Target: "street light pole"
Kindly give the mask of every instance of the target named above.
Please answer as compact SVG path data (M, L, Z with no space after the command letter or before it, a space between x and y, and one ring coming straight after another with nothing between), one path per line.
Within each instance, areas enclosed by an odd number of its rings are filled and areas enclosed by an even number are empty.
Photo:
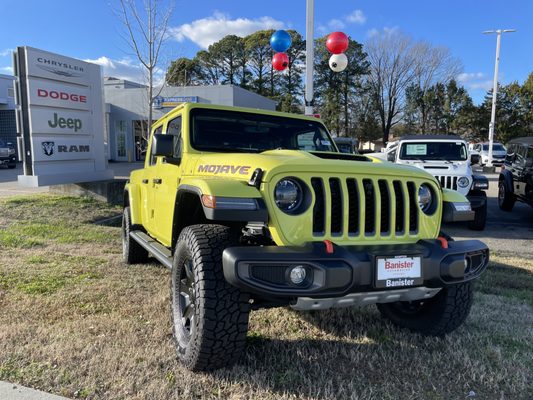
M498 86L498 79L499 65L500 53L501 37L502 33L515 32L515 29L509 29L503 30L499 29L499 30L484 31L483 34L490 34L494 33L497 34L496 51L495 64L493 84L492 105L491 116L491 121L489 125L489 138L488 161L488 166L492 168L493 147L496 113L497 92Z
M314 56L314 0L307 0L306 5L306 80L304 102L305 100L305 115L313 115L313 90Z

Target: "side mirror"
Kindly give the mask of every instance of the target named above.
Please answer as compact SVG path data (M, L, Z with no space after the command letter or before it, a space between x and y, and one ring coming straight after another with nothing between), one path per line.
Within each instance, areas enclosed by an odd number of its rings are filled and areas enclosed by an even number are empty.
M480 163L480 155L478 154L471 154L470 159L471 160L471 164L475 165Z
M387 155L387 161L392 162L396 161L395 160L395 153L393 152L389 152Z
M154 134L153 137L151 149L151 154L154 156L172 157L173 153L173 136L164 134Z

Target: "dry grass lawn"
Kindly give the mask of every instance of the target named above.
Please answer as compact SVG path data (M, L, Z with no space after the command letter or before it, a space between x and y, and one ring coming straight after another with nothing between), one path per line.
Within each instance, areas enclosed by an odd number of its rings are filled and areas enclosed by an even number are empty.
M465 325L444 339L424 338L395 328L382 320L374 307L336 310L317 313L297 313L285 308L252 312L246 353L239 366L209 374L193 374L183 369L175 360L169 314L168 271L156 263L127 267L121 263L120 228L96 225L95 221L120 213L119 209L86 199L43 195L8 199L0 201L0 379L74 398L93 399L463 399L469 396L481 399L533 399L533 261L517 257L494 256L488 271L479 283L474 307Z

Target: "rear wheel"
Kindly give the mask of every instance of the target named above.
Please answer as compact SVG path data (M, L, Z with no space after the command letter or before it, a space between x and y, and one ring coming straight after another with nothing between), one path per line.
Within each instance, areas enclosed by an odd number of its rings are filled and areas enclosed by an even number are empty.
M122 229L123 257L123 261L127 264L136 264L143 263L147 262L148 258L148 251L146 250L133 239L130 237L130 232L141 228L131 225L130 207L125 207L123 212Z
M377 307L383 317L400 327L410 329L411 331L430 336L442 336L455 330L464 322L470 311L473 300L473 287L471 281L459 284L451 285L442 289L432 298L423 300L408 302L400 302L377 304Z
M240 356L245 346L250 306L249 296L227 283L223 275L222 262L222 251L232 244L229 227L205 224L186 227L181 233L177 243L172 268L171 291L171 313L173 324L173 331L178 359L189 369L195 371L206 371L232 365Z
M507 187L504 180L499 180L498 197L498 204L500 208L505 211L510 211L513 209L516 199L513 193L510 192Z

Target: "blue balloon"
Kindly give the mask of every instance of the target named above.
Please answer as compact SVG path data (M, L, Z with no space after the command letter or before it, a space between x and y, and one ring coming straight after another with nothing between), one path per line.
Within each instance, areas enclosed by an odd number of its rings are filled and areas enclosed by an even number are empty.
M287 31L283 30L279 30L274 32L270 39L270 43L273 50L277 52L284 52L288 50L292 43L292 39L290 35Z

